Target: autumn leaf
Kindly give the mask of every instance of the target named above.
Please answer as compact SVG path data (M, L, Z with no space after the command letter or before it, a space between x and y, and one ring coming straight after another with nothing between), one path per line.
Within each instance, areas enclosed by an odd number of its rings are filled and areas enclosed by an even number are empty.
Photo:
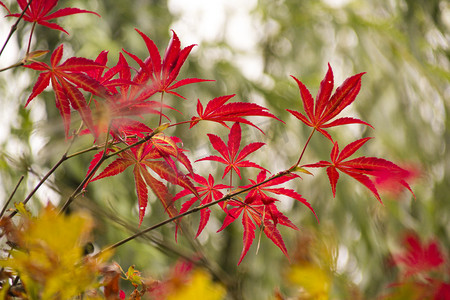
M251 185L239 187L243 189L249 188L252 186L257 186L248 193L247 198L251 198L254 202L251 204L262 204L266 205L267 212L273 221L275 225L280 222L280 224L290 227L294 229L298 229L289 219L280 212L277 209L274 203L278 200L269 195L271 194L282 195L289 197L298 201L310 209L318 221L318 218L310 203L294 190L281 187L272 187L278 185L283 184L296 178L301 178L297 175L292 173L276 178L272 176L273 179L267 180L267 171L263 170L258 174L256 181L249 179Z
M256 205L252 204L253 200L252 198L247 197L244 201L231 200L227 202L226 214L222 226L219 228L218 233L224 229L239 218L242 214L243 236L243 247L238 264L239 265L248 252L255 238L255 233L256 227L261 228L266 236L288 257L287 249L280 233L271 219L269 215L265 213L265 205Z
M252 167L264 170L266 169L255 163L243 159L263 146L265 143L258 142L249 144L243 147L243 149L239 152L241 140L241 128L239 123L235 123L232 127L229 134L227 144L219 137L213 134L208 134L209 139L215 150L219 152L222 156L209 156L196 161L201 161L210 160L219 162L227 165L224 171L223 178L233 169L241 179L241 173L239 168L244 167Z
M69 33L63 28L57 24L49 22L54 19L70 15L82 13L91 13L96 15L100 17L100 15L94 12L77 8L73 8L67 7L60 9L52 13L50 12L58 5L58 0L33 0L25 12L23 16L23 20L28 22L40 24L41 25L52 29L59 30L67 34ZM26 0L16 0L20 8L23 12L27 6L30 1ZM19 13L6 15L9 17L19 17L22 15ZM5 8L7 7L0 2Z
M78 111L86 126L95 134L91 111L83 95L79 89L82 89L95 95L103 97L107 96L107 91L105 87L96 80L86 74L87 71L104 68L105 67L89 59L78 57L74 57L68 58L65 62L60 63L63 53L63 45L60 45L53 53L51 57L51 66L41 62L31 62L33 63L23 66L41 72L26 103L27 106L38 94L39 96L51 82L55 95L56 105L63 119L66 137L68 136L70 126L71 116L70 106L74 109Z
M342 85L338 87L333 95L331 95L334 86L332 69L328 64L328 71L321 83L315 101L307 88L302 82L293 76L291 76L297 83L299 88L306 116L298 111L287 109L293 115L307 125L320 132L330 140L333 141L332 136L324 129L340 125L359 123L367 125L371 127L371 125L359 119L348 117L343 117L330 121L335 117L345 108L353 102L360 90L361 84L361 78L364 73L360 73L346 79Z
M196 125L199 121L203 120L216 122L228 128L229 128L225 122L235 122L242 123L253 126L262 132L262 130L254 124L243 117L254 116L260 116L273 118L284 123L284 122L269 112L268 109L261 106L255 103L240 102L226 103L229 100L235 96L235 94L231 95L223 96L210 100L205 109L202 104L198 99L197 108L198 117L195 116L191 118L190 128Z
M99 82L108 89L110 93L115 94L117 93L117 87L129 86L135 84L135 83L130 80L130 76L125 77L121 75L118 79L113 77L119 74L129 73L131 68L130 67L121 53L119 53L119 59L116 65L110 68L107 67L108 57L108 51L102 51L94 61L105 68L90 69L92 70L86 70L86 74Z
M164 280L154 283L153 286L148 289L151 299L182 300L193 300L197 299L220 300L225 298L226 290L223 286L212 279L209 274L200 269L194 268L192 262L186 262L180 261L171 269L169 274L165 276Z
M135 80L147 86L140 92L148 98L148 95L152 95L158 92L166 92L182 98L185 98L173 90L185 85L212 80L208 80L196 78L188 78L177 81L175 80L179 74L180 70L191 51L195 45L191 45L181 49L179 38L173 30L173 35L165 52L164 58L162 59L157 47L151 39L139 30L135 29L142 37L147 47L149 54L149 56L143 61L133 54L124 50L122 50L138 63L141 68L135 76ZM150 84L146 83L150 80Z
M192 300L199 299L220 300L224 299L226 294L226 290L224 286L214 281L209 274L202 270L194 269L189 277L188 282L184 285L178 287L167 295L167 300Z
M77 213L69 215L60 214L53 206L49 205L43 209L38 217L30 217L22 215L23 222L18 233L17 247L9 251L9 255L0 260L0 267L10 269L20 275L20 279L28 295L33 295L37 299L52 299L57 295L62 299L71 299L86 291L97 287L102 262L108 257L102 256L95 260L84 256L83 251L84 244L88 241L93 224L93 220L88 216Z
M194 194L198 194L193 185L187 176L180 172L176 166L168 163L170 156L181 157L181 163L190 169L190 162L184 161L184 157L175 151L161 150L162 149L158 143L164 143L165 139L159 140L156 134L150 141L135 146L130 149L117 154L118 158L113 161L97 176L90 181L94 181L106 177L114 176L121 173L131 166L133 166L133 173L139 206L139 225L142 223L146 210L148 199L148 186L162 203L166 212L172 217L179 213L173 204L172 196L164 183L156 178L149 170L156 174L162 179L185 189L190 189ZM100 159L103 152L99 152L94 158L89 167L88 174L92 169Z
M287 276L290 282L296 286L301 287L302 292L302 296L299 297L299 299L308 299L325 300L329 299L329 292L332 286L332 278L329 273L318 265L310 262L304 262L300 264L295 264L290 267Z
M194 181L200 185L195 187L199 197L195 196L190 199L183 204L180 210L180 214L184 213L191 208L194 203L201 199L200 205L204 205L219 199L223 197L223 193L219 190L230 188L230 186L222 184L215 184L213 176L209 173L208 180L205 178L197 174L192 174ZM205 208L200 211L200 222L196 237L198 237L201 233L208 222L211 212L209 208ZM175 195L172 201L176 201L181 198L188 195L194 195L190 189L185 189Z
M339 177L338 170L352 177L361 183L372 192L378 201L382 202L374 182L378 178L382 177L384 181L389 180L406 188L414 195L408 183L403 178L401 175L406 171L390 161L375 157L360 157L349 160L345 160L353 154L372 137L367 137L350 143L339 152L339 147L337 142L335 142L330 155L331 162L326 161L322 161L312 164L303 165L302 167L325 167L331 186L334 198L336 194L336 187ZM369 176L375 177L373 181Z
M413 275L431 271L441 266L444 262L443 254L439 248L437 241L433 240L427 243L422 243L416 234L409 234L404 237L403 245L406 250L402 253L393 255L394 263L402 267L405 278L407 278Z

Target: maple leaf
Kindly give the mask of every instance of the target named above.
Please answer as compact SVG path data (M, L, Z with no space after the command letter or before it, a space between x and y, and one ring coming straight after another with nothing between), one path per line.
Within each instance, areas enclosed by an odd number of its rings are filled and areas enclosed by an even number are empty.
M178 261L171 269L169 274L166 275L162 281L154 281L151 286L147 285L148 291L152 299L173 299L200 299L217 300L224 299L227 290L220 284L214 282L209 274L201 270L194 267L192 262Z
M162 60L158 49L154 42L149 37L139 30L135 29L142 37L147 47L149 54L149 56L143 61L133 54L123 50L126 53L138 63L141 68L136 75L136 78L144 85L149 79L152 83L146 87L142 93L146 95L150 94L151 95L158 92L166 92L182 98L185 98L173 90L182 86L194 83L214 80L208 80L196 78L188 78L177 81L175 81L179 73L182 66L195 45L191 45L181 49L179 38L173 30L173 35L165 52L164 58Z
M288 253L280 232L270 218L265 214L264 205L252 205L253 199L246 196L245 202L233 200L228 201L227 206L231 206L231 209L226 209L226 216L221 227L217 232L220 232L236 220L237 220L242 213L243 237L243 247L240 258L238 262L238 266L242 262L254 240L256 227L257 226L262 229L265 235L288 257Z
M145 114L155 114L163 116L167 119L169 119L166 115L161 113L161 107L175 110L174 108L156 101L146 100L156 92L146 93L144 83L148 80L136 75L132 80L130 70L131 68L123 55L119 53L119 59L117 65L109 69L102 75L101 71L95 70L91 71L89 75L98 80L107 87L112 95L106 98L104 105L100 104L97 108L99 115L105 116L111 123L111 128L116 131L115 134L120 135L117 131L118 127L126 126L129 133L139 135L143 132L149 132L146 125L125 117L136 116L141 116ZM106 66L107 57L107 53L104 51L97 57L96 61ZM112 79L116 74L120 75L118 79ZM131 132L134 126L137 132Z
M93 220L89 216L76 213L68 215L60 214L53 206L49 205L41 211L38 217L23 215L17 231L18 244L0 262L0 267L9 269L20 275L24 291L28 295L33 295L37 299L54 299L56 294L63 299L71 299L83 292L98 286L98 271L104 267L104 262L107 257L104 255L95 259L83 255L83 247L89 239L93 225ZM6 229L2 227L2 233Z
M240 124L236 122L231 128L228 138L228 142L226 145L221 138L213 134L208 134L209 139L214 149L220 153L222 157L216 156L210 156L197 160L198 161L210 160L219 162L227 165L224 171L223 179L230 170L234 170L240 179L241 177L240 167L251 167L258 168L262 170L266 169L255 163L243 159L253 152L260 148L265 144L261 142L251 143L247 145L239 152L241 140L241 129Z
M100 82L103 86L107 87L109 91L113 94L117 93L116 87L133 85L134 83L129 79L129 75L126 80L121 75L119 79L113 79L114 76L120 73L127 72L129 73L130 67L121 53L119 53L119 59L116 65L110 68L107 68L108 56L108 51L105 50L100 53L95 60L95 62L105 67L96 69L88 70L86 72L87 75Z
M216 122L228 128L225 122L237 122L250 125L256 128L262 132L261 129L251 122L242 117L256 116L270 117L284 123L284 122L269 112L268 109L261 106L255 103L240 102L226 103L229 100L235 96L236 94L217 97L209 101L205 109L198 99L197 108L198 117L195 116L191 118L190 129L202 120L206 120Z
M96 80L85 74L89 70L105 68L103 66L89 59L78 57L72 57L60 64L63 53L63 45L59 45L52 54L51 59L51 66L41 62L33 62L23 67L41 71L25 106L26 106L51 83L55 93L56 105L63 119L66 137L68 136L70 125L70 105L79 112L86 126L93 132L94 125L92 120L91 111L83 95L79 90L79 88L91 93L104 97L108 94L105 87Z
M291 76L297 83L299 88L306 116L300 112L288 109L287 110L302 122L318 131L333 142L331 135L324 129L340 125L359 123L372 127L370 124L356 118L346 117L340 118L330 121L335 117L345 108L353 102L360 90L361 84L361 78L364 73L357 74L346 79L342 85L338 87L333 95L331 95L334 86L331 66L328 63L328 71L325 77L320 84L320 88L317 94L315 102L306 86L299 80L293 76Z
M360 157L349 160L345 160L358 150L363 145L372 137L367 137L350 143L339 152L339 147L337 142L335 142L330 155L331 162L326 161L322 161L312 164L303 165L303 167L327 167L326 171L329 179L334 198L336 193L336 187L339 177L338 170L354 178L368 188L380 203L382 202L375 185L368 175L378 178L382 177L384 181L389 180L401 185L409 190L414 195L410 187L401 175L405 173L406 171L390 161L375 157Z
M99 179L116 175L125 171L128 167L133 166L133 173L139 206L139 225L142 223L146 210L148 199L148 191L147 187L148 185L161 202L169 216L172 217L178 214L177 209L174 207L172 197L164 183L157 179L150 173L148 169L152 170L155 173L162 179L186 189L192 190L195 195L197 193L189 178L183 174L164 160L158 160L164 157L160 149L155 148L155 141L150 141L138 145L118 154L118 158L113 161L97 176L90 181L94 181ZM89 168L88 173L92 170L104 153L100 152L94 156ZM188 166L187 162L181 162Z
M426 244L421 242L416 234L407 234L404 239L403 243L406 249L402 254L393 255L394 262L398 265L404 266L404 275L406 278L416 274L430 271L439 267L444 263L443 255L439 248L438 243L434 240L433 240Z
M257 186L250 191L247 196L253 200L252 204L265 204L269 214L275 225L278 223L290 227L294 229L298 229L288 218L278 211L274 203L278 200L268 195L268 193L287 196L298 201L308 207L312 211L318 221L316 213L308 201L292 189L280 188L274 188L273 186L279 185L300 177L297 175L291 173L268 181L264 183L263 182L267 180L267 172L263 169L257 176L257 181L250 179L251 185L243 186L240 188L245 189L257 185Z
M52 13L49 13L58 5L58 0L33 0L25 12L23 16L23 20L29 22L33 23L37 23L41 25L52 29L59 30L67 34L69 33L63 28L57 24L49 22L51 20L62 17L75 14L84 13L91 13L96 15L100 17L100 15L94 12L77 8L72 8L68 7L60 9ZM26 0L17 0L20 8L23 11L27 6L30 1ZM22 15L18 13L16 14L10 14L6 16L10 17L19 17Z
M193 178L196 183L201 185L195 187L199 197L195 196L188 201L183 204L180 210L180 214L185 212L190 209L193 204L201 198L200 205L204 205L216 200L223 198L223 193L219 190L223 189L230 188L230 186L222 184L215 184L213 176L209 174L208 180L205 178L197 174L192 174ZM209 220L210 214L211 212L209 208L205 208L200 211L200 222L196 237L200 235ZM190 194L193 194L190 189L185 189L176 194L172 200L174 202L179 199Z

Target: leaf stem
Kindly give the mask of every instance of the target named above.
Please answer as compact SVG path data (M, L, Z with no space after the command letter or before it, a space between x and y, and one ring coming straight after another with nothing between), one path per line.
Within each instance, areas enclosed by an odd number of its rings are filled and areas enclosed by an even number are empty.
M22 175L19 180L10 196L7 201L6 201L2 210L0 213L0 218L2 217L6 210L8 206L16 192L19 186L23 180L24 179L24 175Z
M160 126L162 122L162 117L163 103L164 95L164 91L161 92L160 105L160 115L159 122L158 126Z
M314 127L308 138L303 148L298 160L289 170L292 170L296 168L300 163L302 158L309 143L316 129Z
M30 51L31 44L32 40L32 35L33 37L34 30L36 26L36 22L33 22L32 28L31 30L29 39L26 53L26 57L27 57Z

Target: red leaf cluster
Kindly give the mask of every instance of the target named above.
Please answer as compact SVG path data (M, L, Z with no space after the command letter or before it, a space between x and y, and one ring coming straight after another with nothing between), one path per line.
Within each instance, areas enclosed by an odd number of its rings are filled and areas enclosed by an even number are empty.
M67 34L69 33L58 24L49 22L51 20L70 15L82 13L91 13L96 15L100 17L100 15L94 12L86 10L75 8L66 7L58 10L52 13L51 12L57 5L59 0L33 0L27 9L27 6L30 1L26 0L17 0L18 5L22 11L26 9L26 10L23 16L23 20L32 23L36 23L49 28L61 31ZM16 13L12 14L10 13L7 17L20 17L21 13ZM4 6L9 12L8 8L0 1L0 5Z
M44 90L51 82L55 95L56 105L63 119L66 137L68 136L71 118L71 107L78 111L84 122L91 132L95 132L91 111L83 95L79 89L82 89L95 95L106 96L106 88L95 79L87 75L87 72L97 69L102 69L105 67L98 63L88 59L79 57L72 57L60 64L63 54L63 45L60 45L53 53L51 57L51 64L48 65L42 62L33 62L25 66L26 67L34 70L41 71L33 90L27 101L26 105Z
M227 165L224 171L223 178L227 175L230 170L234 170L241 179L241 173L239 168L246 168L251 167L266 170L257 164L247 160L242 160L245 158L251 153L256 151L265 144L260 142L256 143L251 143L247 145L239 152L241 140L241 128L239 123L235 123L230 130L227 145L219 136L212 134L208 134L210 142L214 149L219 152L222 156L209 156L196 161L212 160Z
M371 127L371 125L359 119L347 117L343 117L330 121L334 118L345 108L353 102L360 90L361 84L361 78L364 73L357 74L346 79L342 85L338 87L333 95L331 95L334 84L333 73L330 65L328 65L328 71L325 77L322 81L317 95L315 101L306 87L302 82L293 76L292 77L297 83L299 88L306 116L298 111L287 109L290 113L307 125L314 128L332 141L332 136L324 129L346 124L358 123L367 125Z
M360 90L361 84L361 78L364 73L360 73L347 78L336 90L333 95L332 93L334 82L332 70L330 65L328 65L328 70L320 85L315 101L306 87L301 81L294 77L298 85L304 108L306 115L299 112L287 109L288 111L308 126L312 127L321 133L333 143L333 147L330 156L330 161L320 161L316 163L303 165L302 167L325 168L329 179L334 198L336 194L336 187L339 177L339 171L352 177L364 185L381 203L381 199L376 187L375 183L389 183L390 187L402 186L406 188L414 195L408 183L406 182L409 172L403 169L397 165L387 160L375 157L360 157L348 160L346 160L371 138L367 137L350 143L340 152L338 142L333 140L332 136L324 129L340 125L356 123L368 125L372 127L369 123L355 118L343 117L331 121L340 114L342 110L355 101L356 97Z
M431 240L426 243L420 240L416 233L407 233L404 237L402 244L403 251L393 255L393 262L400 268L400 280L391 285L387 296L381 299L392 299L390 298L400 299L397 295L410 295L411 299L422 299L445 300L450 298L450 284L448 280L450 274L450 270L448 267L449 261L439 246L437 240Z
M369 176L371 176L376 179L380 178L384 181L395 182L405 187L413 193L409 185L403 178L407 171L401 168L392 162L376 157L360 157L349 160L346 160L371 138L367 137L350 143L339 152L339 147L337 142L335 142L330 155L330 162L326 161L320 161L316 163L304 165L303 167L325 167L332 188L333 196L336 196L336 186L339 178L339 174L338 170L350 176L358 181L368 188L377 199L377 200L382 202L374 182Z
M443 265L444 261L444 257L438 245L437 241L433 240L428 243L422 243L417 235L413 234L409 234L405 236L403 243L405 250L403 253L394 255L394 263L404 268L403 274L404 273L405 278L418 274L431 271L436 269Z
M249 125L263 131L246 117L268 117L283 122L261 105L244 102L227 102L236 95L227 95L214 98L203 105L199 98L197 102L197 115L175 124L162 124L163 117L170 122L169 113L175 109L163 103L163 95L170 94L185 99L176 90L182 86L211 80L195 78L178 79L181 68L195 45L182 48L179 38L174 31L163 57L153 41L144 33L136 29L146 45L148 56L143 59L129 51L123 50L114 66L108 67L108 51L102 51L95 60L78 57L70 57L63 61L63 45L58 46L52 53L49 64L35 60L36 56L30 56L26 61L26 67L40 72L27 101L27 105L51 84L55 97L56 105L63 120L66 138L70 136L73 109L79 114L86 128L81 133L91 133L102 150L95 154L88 169L84 187L91 181L117 175L132 167L133 175L139 208L139 225L143 221L147 208L149 188L160 201L168 215L175 219L187 214L199 200L200 220L197 236L202 232L210 219L210 205L218 204L226 214L221 231L240 217L244 228L243 247L239 263L243 260L254 240L257 226L287 256L287 250L277 225L298 229L277 207L277 196L293 198L303 204L316 215L309 202L294 190L279 186L298 178L294 171L305 170L298 166L304 151L295 167L268 177L266 168L247 159L249 155L259 150L264 144L260 142L242 144L241 124ZM287 110L308 126L321 133L333 143L330 162L326 161L303 165L302 167L326 167L334 196L340 172L347 174L363 184L381 201L373 180L380 182L394 182L412 191L404 178L405 170L384 159L373 157L348 158L371 138L363 138L349 144L341 151L326 128L353 123L371 125L359 119L338 116L347 106L353 103L361 87L362 72L350 77L332 93L334 87L332 70L330 65L315 100L302 82L293 76L299 88L305 114L292 110ZM207 156L196 162L207 160L225 165L222 180L229 173L230 179L228 185L217 183L211 174L206 178L196 174L179 137L166 135L161 132L168 127L189 123L191 128L202 121L215 122L229 129L227 141L214 134L207 135L212 146L219 154ZM25 13L24 20L67 32L49 20L77 13L93 12L66 7L50 14L57 4L57 0L46 1L34 0ZM233 171L242 180L241 170L246 168L256 168L260 170L255 181L250 179L250 185L233 185ZM157 115L155 128L141 120L142 115ZM104 161L114 155L115 159L111 162L95 177L97 170ZM174 196L169 188L169 183L182 190ZM185 197L189 197L181 205L179 212L174 203ZM132 68L125 57L132 58L132 63L138 65L138 69ZM27 1L17 0L21 9L25 9ZM159 93L160 97L155 100L153 96Z

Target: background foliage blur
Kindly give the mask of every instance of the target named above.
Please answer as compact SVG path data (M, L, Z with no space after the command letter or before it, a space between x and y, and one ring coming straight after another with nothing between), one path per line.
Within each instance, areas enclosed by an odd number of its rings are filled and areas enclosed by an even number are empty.
M213 83L203 83L182 90L188 101L171 98L171 104L188 113L174 117L182 121L194 112L197 98L205 101L221 95L236 93L236 100L251 100L269 107L275 115L286 121L286 125L271 120L260 123L266 136L248 127L244 134L249 143L261 140L268 144L254 160L275 173L293 165L310 131L286 112L286 108L301 110L298 88L289 75L297 76L315 94L329 62L334 70L336 86L354 73L365 72L361 92L348 114L359 117L373 125L375 130L357 125L334 129L342 145L364 136L375 136L361 155L383 157L410 168L420 174L413 185L416 201L408 193L388 192L382 194L383 206L355 181L342 178L334 200L324 172L316 172L291 186L310 201L320 219L320 223L302 206L286 201L282 208L301 231L282 230L291 258L291 264L275 246L263 238L258 255L254 245L240 267L236 265L242 245L242 232L237 225L220 234L215 234L224 216L219 211L200 237L193 242L191 231L184 232L178 242L174 242L174 228L170 225L119 248L114 258L124 269L133 264L144 273L155 278L162 278L179 257L194 259L217 279L230 283L236 296L242 293L245 299L268 299L278 289L282 295L299 295L300 270L310 270L308 275L330 285L303 289L326 291L332 299L371 299L383 295L388 285L396 280L398 271L391 264L390 255L399 249L402 236L409 231L417 232L425 241L436 237L442 249L450 249L450 152L447 148L450 142L450 3L441 0L367 1L265 0L240 2L236 1L192 1L188 8L179 1L147 1L79 0L72 5L99 12L102 18L86 14L74 15L60 21L69 31L71 36L38 27L33 49L54 49L63 40L68 55L82 56L94 59L102 50L109 49L109 59L115 62L121 49L130 50L142 57L147 55L145 46L134 28L138 28L152 38L161 50L166 47L173 29L177 32L183 45L198 44L182 70L185 76L217 80ZM21 175L26 175L26 184L22 184L14 200L21 201L60 156L67 145L58 113L53 104L53 94L49 93L24 109L36 73L19 69L0 73L0 113L2 120L0 134L0 199L6 199ZM75 202L72 209L89 209L95 217L95 247L102 248L137 231L137 205L131 173L91 184L86 194ZM36 209L42 203L63 201L85 176L90 157L86 154L64 164L31 202ZM205 156L209 148L204 130L222 130L208 124L201 129L177 128L173 135L181 135L192 160ZM19 28L0 60L1 68L14 63L25 54L30 26ZM306 152L304 164L327 158L332 146L317 134ZM151 208L142 226L146 227L166 218L157 202L150 200ZM5 39L13 20L2 18L0 36ZM213 164L195 163L195 170L206 177ZM183 220L194 229L198 223L198 216L193 215ZM73 149L81 149L89 145L89 140L80 139Z

